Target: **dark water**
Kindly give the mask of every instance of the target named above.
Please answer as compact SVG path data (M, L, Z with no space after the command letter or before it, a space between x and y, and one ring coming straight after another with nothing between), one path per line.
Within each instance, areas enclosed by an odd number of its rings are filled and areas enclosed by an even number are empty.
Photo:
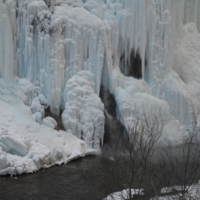
M102 182L102 176L99 180L100 175L100 171L97 166L100 159L99 157L85 157L87 158L82 158L67 164L68 165L57 166L47 169L43 169L33 174L26 174L19 176L12 177L6 176L0 177L0 200L21 200L30 199L34 200L55 199L76 200L101 199L106 196L108 192L113 190L112 186L107 192L103 189L104 187L109 188L109 184L106 180Z
M24 174L20 176L0 176L0 200L55 200L99 200L105 197L110 193L121 190L129 186L125 184L128 179L122 181L123 177L119 180L114 176L110 176L109 166L113 165L120 166L119 162L114 162L102 156L91 157L93 156L79 159L62 166L55 166L48 169L43 169L38 172L31 174ZM177 177L171 178L168 184L165 180L170 176L169 167L166 172L159 164L156 164L150 168L154 170L148 174L155 173L156 176L152 176L154 184L158 192L163 187L173 185L180 184L180 180L177 179ZM145 188L145 196L136 198L135 199L146 200L154 196L154 192L149 180L144 180L142 188ZM200 170L198 169L194 179L190 184L194 181L197 182L200 177ZM125 172L126 167L122 165L121 166L118 173ZM136 180L132 188L138 188L138 181ZM104 152L110 149L105 147ZM119 169L115 167L114 167L110 169ZM180 167L180 171L184 171L181 169L182 165Z

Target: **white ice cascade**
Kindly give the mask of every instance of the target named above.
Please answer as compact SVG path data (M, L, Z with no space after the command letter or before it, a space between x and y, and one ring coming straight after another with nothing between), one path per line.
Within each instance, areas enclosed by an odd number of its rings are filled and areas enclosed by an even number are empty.
M119 1L107 1L107 10L105 8L103 20L111 28L107 30L106 41L106 57L104 67L110 69L104 69L107 73L111 73L112 68L119 68L120 62L120 57L123 56L127 64L124 67L127 72L131 61L130 56L132 51L139 54L141 58L142 68L142 76L152 88L154 96L161 97L162 86L161 85L161 81L166 73L169 72L169 68L167 64L169 36L169 11L164 9L164 1L158 1L152 0L148 1L142 0L129 0L123 1L117 0ZM87 1L84 6L91 12L97 15L94 11L97 6L93 1ZM110 89L112 90L112 85ZM87 5L90 4L90 7Z
M33 1L27 4L20 0L19 11L17 21L17 38L18 76L26 78L36 85L40 87L47 99L53 113L58 114L60 110L61 102L61 95L67 81L81 70L88 70L95 74L96 78L95 83L95 91L98 95L101 79L101 73L103 65L105 36L105 29L101 20L94 16L92 21L91 19L91 15L84 9L80 7L69 7L67 4L62 6L56 6L53 11L47 7L44 1Z
M9 82L13 80L14 76L14 68L15 64L14 60L15 48L15 23L16 17L15 19L16 12L15 7L15 3L11 2L10 2L3 4L3 0L0 0L0 77L4 79Z
M114 52L111 57L118 58L123 55L129 64L131 51L138 52L142 61L142 71L143 79L147 82L151 89L148 93L158 98L165 100L169 103L173 114L182 124L186 124L191 131L195 121L195 110L197 114L198 112L200 100L198 92L191 88L198 84L198 80L192 83L183 79L184 74L187 74L189 69L189 65L196 70L194 63L187 61L187 67L180 59L180 44L183 40L183 29L186 24L195 23L199 30L200 19L199 21L200 13L198 9L200 5L199 1L193 1L187 0L183 1L163 0L156 0L148 1L136 0L128 1L115 1L117 3L109 5L111 9L115 13L118 20L119 46L117 57ZM115 72L111 76L111 90L113 93L117 86L135 93L139 91L134 89L135 81L131 81L131 78L126 78ZM190 32L195 30L195 24L192 28L190 25ZM191 42L191 47L195 50L199 46L194 47ZM188 53L187 57L194 56L192 53ZM118 2L122 4L122 10L119 5ZM132 96L132 92L128 94ZM117 63L116 68L119 68ZM195 79L191 77L190 80Z

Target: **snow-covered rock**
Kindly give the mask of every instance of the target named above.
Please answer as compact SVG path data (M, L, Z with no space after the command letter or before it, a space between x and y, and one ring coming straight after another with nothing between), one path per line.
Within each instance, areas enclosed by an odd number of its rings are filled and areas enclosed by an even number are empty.
M144 190L142 189L124 189L124 190L116 192L113 193L109 195L105 198L102 200L124 200L132 198L134 198L134 195L143 196L144 194Z
M55 129L57 126L57 122L51 117L46 117L42 120L42 124L53 129Z
M161 197L152 198L149 200L178 200L182 198L186 200L193 200L199 199L200 193L200 180L199 182L194 184L190 185L183 187L185 186L174 186L163 188L161 190L161 194L166 195ZM172 192L172 191L178 193L175 195L167 195ZM183 192L184 190L185 192L185 193Z

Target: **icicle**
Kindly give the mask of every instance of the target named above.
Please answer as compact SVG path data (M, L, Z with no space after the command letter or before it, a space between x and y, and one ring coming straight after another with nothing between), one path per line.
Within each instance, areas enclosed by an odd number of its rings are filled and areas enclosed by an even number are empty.
M15 66L14 57L15 46L14 43L14 29L11 19L10 13L12 13L12 11L9 12L8 7L8 6L1 1L0 4L0 48L0 63L1 77L8 81L8 82L13 81L14 75L14 64Z

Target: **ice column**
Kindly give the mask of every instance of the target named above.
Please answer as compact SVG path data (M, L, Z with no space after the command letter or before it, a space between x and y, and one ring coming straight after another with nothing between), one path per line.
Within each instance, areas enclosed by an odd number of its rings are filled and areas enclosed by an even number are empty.
M5 79L7 81L12 81L14 76L14 55L15 51L14 38L14 27L12 23L11 18L14 14L15 17L15 10L10 8L10 11L9 8L9 3L8 5L3 3L3 1L1 0L0 3L0 73L1 77Z
M85 140L88 145L94 148L98 149L103 144L104 130L104 123L105 119L103 111L104 111L104 107L102 102L100 98L95 93L95 85L94 81L95 77L91 72L83 70L85 71L80 71L67 82L64 93L64 98L66 103L65 105L65 109L62 115L62 119L64 127L67 131L71 131L74 135L81 139Z
M66 3L61 6L55 6L53 13L50 8L47 7L44 1L33 1L29 3L19 2L19 14L17 20L17 25L18 69L18 74L20 77L24 77L31 81L34 85L39 86L46 97L51 109L52 113L59 114L61 103L62 91L63 93L66 82L72 77L82 70L89 70L96 76L95 85L95 91L98 95L101 81L102 70L104 62L105 42L105 29L102 20L88 12L83 8L70 6Z

